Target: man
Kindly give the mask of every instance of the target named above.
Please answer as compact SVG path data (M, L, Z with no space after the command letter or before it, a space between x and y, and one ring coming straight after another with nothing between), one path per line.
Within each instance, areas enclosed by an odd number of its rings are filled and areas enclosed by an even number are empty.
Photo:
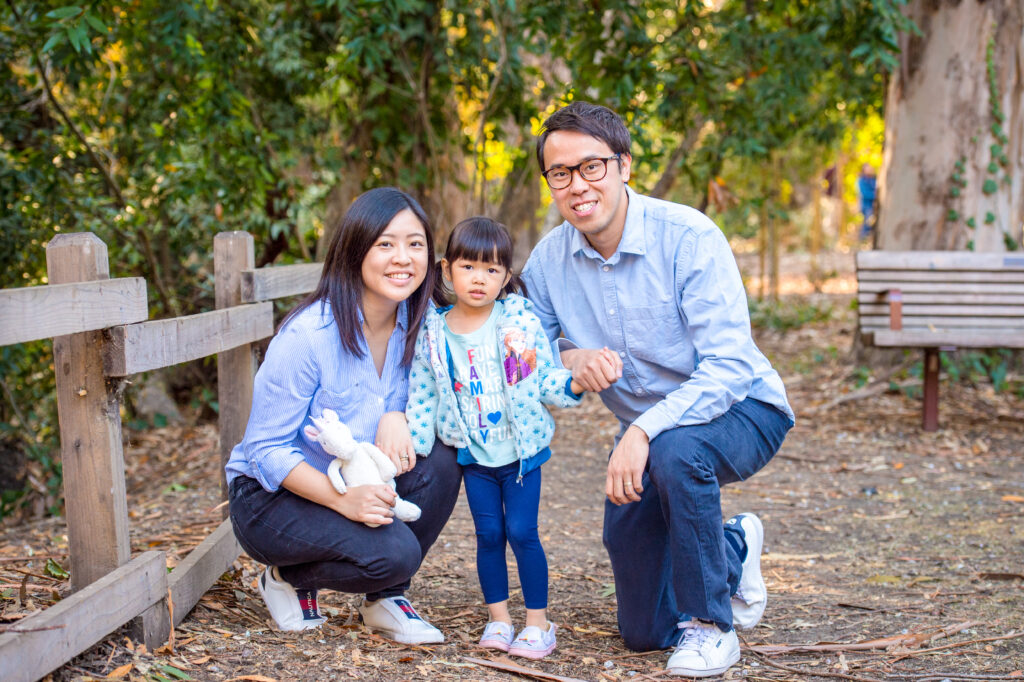
M607 108L577 101L550 116L538 141L537 156L554 201L566 221L541 240L530 257L523 274L536 310L553 342L556 338L561 360L588 390L597 390L622 426L607 467L604 540L614 571L620 633L631 650L676 647L668 662L669 673L697 677L721 674L740 659L739 644L733 626L754 627L763 613L767 592L759 569L764 530L754 514L741 514L722 525L719 485L746 479L773 457L794 420L781 380L751 338L746 296L736 264L725 237L709 218L691 208L639 195L627 186L631 170L630 136L621 118Z

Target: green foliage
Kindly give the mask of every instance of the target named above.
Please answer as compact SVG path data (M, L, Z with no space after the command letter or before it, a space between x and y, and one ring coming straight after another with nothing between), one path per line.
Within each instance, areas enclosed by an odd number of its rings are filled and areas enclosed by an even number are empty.
M1014 353L1006 349L992 349L994 350L947 353L941 353L941 368L951 382L958 383L978 383L986 380L991 382L996 392L1006 391L1008 387L1007 376L1016 361ZM921 367L918 363L915 376L921 375Z
M46 283L45 245L58 232L92 231L108 245L112 276L146 278L152 319L199 312L213 308L212 241L219 230L248 230L257 240L257 265L308 259L325 227L325 203L331 191L394 184L414 192L434 217L496 210L531 163L534 129L555 104L584 97L621 111L634 133L637 186L649 189L659 180L675 144L691 135L697 141L676 169L700 193L726 164L759 182L743 189L744 221L763 206L769 215L785 217L786 200L767 191L756 166L774 155L804 168L857 117L881 107L885 71L895 65L896 33L911 27L899 11L905 0L835 0L752 3L729 0L719 7L665 0L608 0L597 5L529 0L513 3L454 0L256 0L242 4L195 0L172 3L138 0L129 6L105 0L67 5L66 0L28 0L0 5L0 288ZM8 388L0 410L0 427L23 443L51 510L60 507L60 476L49 343L2 348L0 371ZM785 329L816 318L812 312L760 310L763 323ZM203 385L191 397L197 405L217 410L215 392ZM18 490L0 495L0 515L25 499ZM501 174L488 169L498 153L508 162Z
M825 322L832 318L833 306L829 303L823 303L805 300L786 301L782 302L758 301L751 298L748 305L750 311L751 323L754 327L765 328L780 332L784 332L799 328L807 324Z

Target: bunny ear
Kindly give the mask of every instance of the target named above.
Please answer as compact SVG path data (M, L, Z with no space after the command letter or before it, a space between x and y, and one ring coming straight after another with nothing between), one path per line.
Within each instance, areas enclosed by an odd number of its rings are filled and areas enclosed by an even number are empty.
M316 441L320 433L314 426L310 425L306 425L303 430L306 436L312 440Z
M321 418L326 422L333 422L340 421L339 417L335 411L329 408L325 408L322 413Z

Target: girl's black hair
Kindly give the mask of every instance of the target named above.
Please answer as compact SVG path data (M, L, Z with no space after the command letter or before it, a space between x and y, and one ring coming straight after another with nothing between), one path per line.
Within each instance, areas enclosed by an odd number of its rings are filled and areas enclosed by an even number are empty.
M412 196L394 187L383 187L367 191L356 199L341 219L330 240L317 288L298 304L281 323L281 328L304 309L318 302L323 306L329 304L344 348L357 357L364 355L359 343L363 336L357 310L361 305L363 292L362 263L372 246L398 213L404 210L410 210L424 227L428 253L426 278L406 301L407 311L406 342L403 357L403 364L410 365L414 355L417 332L440 279L437 275L432 228L424 210Z
M500 296L505 296L514 293L527 296L526 285L518 275L512 272L514 248L513 241L506 226L492 219L482 216L476 216L460 221L450 233L443 258L451 265L457 259L481 261L502 266L510 275L509 281L502 290ZM447 303L447 292L443 291L442 298L434 297L438 304Z

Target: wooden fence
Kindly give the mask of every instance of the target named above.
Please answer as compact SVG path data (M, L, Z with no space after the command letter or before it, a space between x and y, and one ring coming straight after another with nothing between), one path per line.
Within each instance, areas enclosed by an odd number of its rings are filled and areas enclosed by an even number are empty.
M219 233L214 240L215 311L167 320L148 321L146 282L140 278L110 279L106 245L92 233L58 234L47 246L48 285L0 291L0 346L53 337L53 363L56 381L72 595L43 611L18 621L17 629L0 635L0 681L38 680L130 621L135 635L152 650L167 641L172 628L184 619L208 588L229 568L241 551L226 519L168 575L163 551L148 551L132 558L130 552L120 406L124 377L216 354L218 359L219 451L222 465L243 436L251 405L256 361L253 343L273 334L273 299L313 291L322 267L317 263L254 270L254 243L248 232ZM227 496L221 471L222 495Z

